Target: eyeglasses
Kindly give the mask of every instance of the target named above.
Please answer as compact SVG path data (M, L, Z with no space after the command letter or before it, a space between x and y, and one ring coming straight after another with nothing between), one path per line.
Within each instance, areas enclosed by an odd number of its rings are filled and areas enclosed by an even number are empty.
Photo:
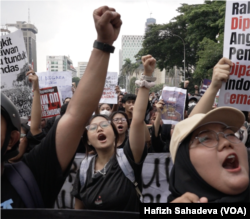
M218 146L219 142L219 135L222 134L224 138L228 140L229 142L237 144L241 142L241 141L238 136L240 136L239 131L234 132L236 131L234 130L238 130L234 127L227 127L225 131L223 132L217 132L210 130L205 130L200 132L194 139L198 139L199 142L203 145L209 148L213 148ZM190 143L192 144L194 140Z
M20 136L20 138L23 138L27 135L22 133L21 133Z
M112 122L118 123L119 121L124 122L128 121L125 119L127 118L116 118L112 120L114 121Z
M96 123L89 124L91 125L86 126L86 129L89 131L96 131L98 126L100 126L102 128L106 128L110 125L110 121L103 121L98 124Z

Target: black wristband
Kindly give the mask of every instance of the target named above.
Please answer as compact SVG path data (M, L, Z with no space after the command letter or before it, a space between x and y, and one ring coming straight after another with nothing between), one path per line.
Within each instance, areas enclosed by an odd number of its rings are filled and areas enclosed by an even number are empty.
M96 40L95 41L93 45L94 48L101 50L108 53L114 53L115 47L108 44L99 42Z

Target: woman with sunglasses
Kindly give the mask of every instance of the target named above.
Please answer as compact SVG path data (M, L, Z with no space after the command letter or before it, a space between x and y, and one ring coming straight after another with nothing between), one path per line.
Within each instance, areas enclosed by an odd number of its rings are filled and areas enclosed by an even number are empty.
M116 127L117 131L119 135L119 139L117 143L117 148L123 148L127 140L128 135L128 131L130 127L130 123L128 117L126 113L122 111L115 111L117 112L113 112L110 116L110 120L113 122Z
M90 120L83 137L85 144L94 148L97 154L91 158L87 171L85 183L81 187L81 179L83 176L81 171L78 171L75 182L73 186L72 194L75 198L75 209L111 210L114 211L139 211L140 201L133 183L125 176L118 163L116 151L117 149L117 143L119 140L119 135L115 125L113 124L114 117L112 121L106 115L94 115ZM147 153L147 149L145 146L145 132L144 117L148 103L149 87L142 85L139 89L137 100L134 106L133 115L133 119L130 128L130 133L129 138L126 142L122 150L133 170L138 187L141 192L142 186L141 176L143 163ZM156 61L151 55L141 57L144 67L144 75L151 79L151 77L155 67ZM116 114L120 121L124 122L123 119ZM145 84L145 81L138 81L141 83Z
M249 169L249 152L244 144L239 137L238 131L244 123L245 117L241 111L232 107L219 107L212 109L213 104L216 94L221 87L222 82L226 82L229 78L232 62L226 58L222 58L214 68L212 83L195 107L188 118L178 123L175 127L173 134L171 138L170 149L171 156L174 163L170 177L169 189L171 194L168 198L169 203L175 199L175 202L197 202L205 199L208 202L250 202ZM182 199L185 193L193 193L194 200L188 200Z

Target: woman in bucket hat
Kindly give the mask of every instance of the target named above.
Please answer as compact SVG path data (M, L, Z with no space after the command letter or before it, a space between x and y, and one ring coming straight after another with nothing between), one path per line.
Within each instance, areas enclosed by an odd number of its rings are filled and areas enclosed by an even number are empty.
M171 155L174 165L171 172L169 189L171 193L168 198L168 202L175 200L182 202L182 197L186 194L192 193L199 198L206 198L208 202L250 202L249 171L249 152L237 133L244 123L245 119L244 114L239 110L232 107L219 107L212 110L214 98L222 83L228 80L232 63L229 59L223 58L217 63L214 69L212 82L209 88L195 107L189 117L176 125L171 139L170 148Z

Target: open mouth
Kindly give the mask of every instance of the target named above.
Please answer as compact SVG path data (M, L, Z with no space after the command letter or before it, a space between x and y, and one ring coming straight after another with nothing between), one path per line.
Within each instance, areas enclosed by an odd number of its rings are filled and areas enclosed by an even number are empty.
M120 125L117 127L118 131L122 131L123 130L123 126L121 125Z
M223 168L231 170L229 169L235 169L239 167L239 163L238 158L236 154L229 154L225 159L222 165Z
M99 141L103 141L106 140L106 135L105 135L102 133L98 135L98 139Z

